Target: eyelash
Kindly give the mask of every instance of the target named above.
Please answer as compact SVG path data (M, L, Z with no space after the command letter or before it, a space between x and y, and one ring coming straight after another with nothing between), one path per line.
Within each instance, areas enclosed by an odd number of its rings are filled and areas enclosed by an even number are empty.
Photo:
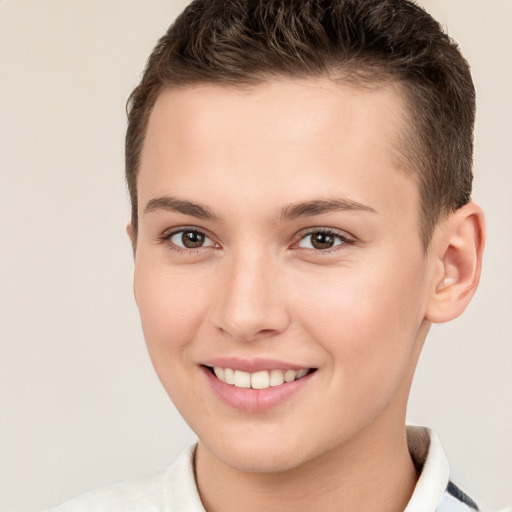
M337 244L332 247L323 249L308 248L306 249L311 250L320 255L326 255L339 250L346 245L354 245L357 241L350 237L345 234L342 234L334 230L327 228L312 228L306 232L301 234L299 240L292 245L297 246L300 242L304 240L309 236L316 234L322 234L327 235L342 243Z
M204 249L217 248L218 244L204 231L195 227L181 227L164 234L158 238L158 242L165 243L171 250L183 253L197 253ZM292 249L301 248L297 245L309 236L320 233L333 237L336 240L341 242L332 247L323 249L305 248L303 249L311 250L320 255L325 255L340 250L340 248L346 245L353 245L357 242L353 238L328 228L312 228L306 232L301 234L299 240L291 246ZM212 241L214 245L205 246L201 246L197 248L189 248L181 247L171 242L172 237L178 234L187 232L199 234Z
M188 227L184 226L165 233L160 237L158 239L159 242L164 243L172 250L177 252L191 254L197 253L206 248L215 248L216 243L213 240L206 232L195 227ZM204 247L192 248L181 247L171 242L172 237L181 233L195 233L201 235L215 243L213 245Z

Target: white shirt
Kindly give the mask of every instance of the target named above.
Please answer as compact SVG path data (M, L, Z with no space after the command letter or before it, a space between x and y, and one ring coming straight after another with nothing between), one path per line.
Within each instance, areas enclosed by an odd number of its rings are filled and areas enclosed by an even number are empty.
M195 483L194 470L194 462L195 444L183 452L174 464L169 467L142 478L132 479L92 491L71 500L48 512L205 512ZM420 427L407 427L409 450L416 466L422 468L420 476L412 496L404 512L470 512L478 509L474 503L449 481L449 471L448 462L437 436L431 430Z

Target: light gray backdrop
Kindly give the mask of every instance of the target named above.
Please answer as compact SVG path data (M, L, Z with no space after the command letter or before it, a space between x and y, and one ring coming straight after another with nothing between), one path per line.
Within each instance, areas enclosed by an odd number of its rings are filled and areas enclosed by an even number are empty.
M30 512L42 509L91 488L169 464L182 447L194 439L161 388L147 356L131 291L132 256L124 231L129 209L123 181L124 102L137 81L151 47L186 2L165 0L0 0L0 512ZM512 67L512 2L508 0L424 0L425 5L460 43L473 68L478 95L475 200L486 209L489 237L481 288L465 316L449 325L434 326L421 361L411 399L409 421L435 427L449 455L454 480L484 506L495 509L512 504L512 387L510 322L512 317L512 103L511 99Z

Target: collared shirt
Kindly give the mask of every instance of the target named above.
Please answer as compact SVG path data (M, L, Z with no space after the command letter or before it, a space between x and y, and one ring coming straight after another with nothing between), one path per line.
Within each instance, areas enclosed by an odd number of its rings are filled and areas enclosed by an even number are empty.
M92 491L69 501L48 512L205 512L196 486L194 474L194 457L196 444L185 450L173 465L143 478L133 479ZM449 471L448 462L437 436L428 429L420 427L407 427L408 444L412 459L420 474L415 490L404 512L473 512L478 509L475 503L469 498L449 480Z
M428 428L407 426L408 447L414 463L420 474L412 496L407 505L404 512L469 512L478 510L478 505L449 480L449 468L448 461L437 435Z

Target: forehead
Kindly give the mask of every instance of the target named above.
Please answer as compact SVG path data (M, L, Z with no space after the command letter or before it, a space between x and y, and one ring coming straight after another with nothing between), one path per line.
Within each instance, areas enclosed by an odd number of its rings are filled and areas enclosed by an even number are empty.
M150 115L144 146L155 141L155 135L164 133L181 142L201 144L205 139L219 146L226 143L226 134L232 140L242 139L246 134L251 142L277 144L284 142L304 143L307 136L313 146L322 140L324 147L337 136L345 138L351 134L346 129L349 124L352 128L351 133L358 139L351 142L359 147L368 142L367 137L362 137L363 131L372 136L367 130L368 125L385 127L371 143L379 142L391 149L398 144L398 137L406 118L402 90L397 82L383 82L361 85L338 83L328 79L283 79L267 80L256 85L226 86L206 83L184 87L164 89L159 95ZM275 139L275 130L280 130L279 139ZM258 129L258 141L253 138Z
M387 182L405 179L405 173L401 172L399 142L406 123L403 96L397 84L388 83L362 87L336 83L327 79L283 80L275 79L249 87L230 87L208 84L164 90L157 100L149 119L141 160L138 188L141 208L151 196L168 195L171 188L173 195L196 196L207 187L211 197L222 196L222 191L233 193L232 183L236 183L237 196L242 200L255 196L256 191L283 201L295 202L313 195L326 196L334 189L356 201L366 203L383 192Z

